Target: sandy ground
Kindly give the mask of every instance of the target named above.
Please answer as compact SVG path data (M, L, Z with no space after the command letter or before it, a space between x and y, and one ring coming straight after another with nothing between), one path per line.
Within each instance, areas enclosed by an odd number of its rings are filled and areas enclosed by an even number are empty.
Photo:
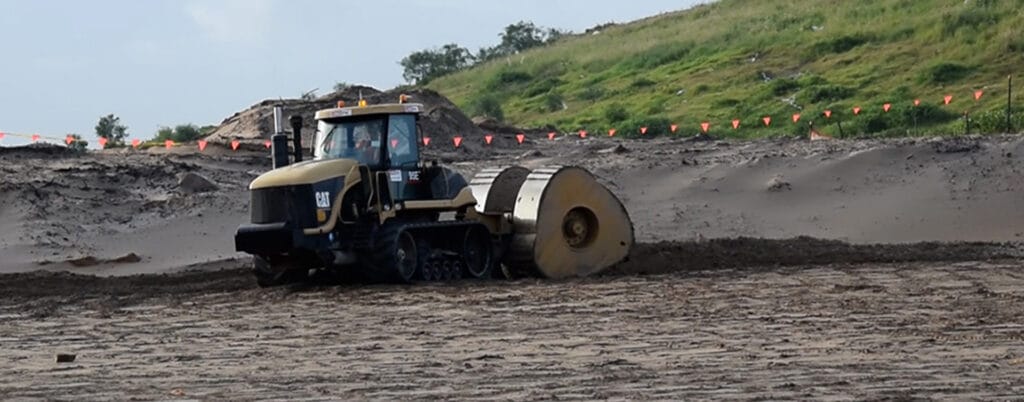
M484 166L578 164L590 169L623 200L632 217L640 243L629 261L596 278L557 282L530 281L389 287L348 286L259 290L244 269L245 259L233 252L233 229L247 219L247 182L270 167L264 155L211 149L208 154L103 152L79 156L52 149L0 149L0 303L0 398L89 399L300 399L596 399L900 399L910 397L1005 399L1022 393L1021 302L1024 223L1024 136L978 138L827 141L766 140L749 142L657 140L620 142L568 138L472 152L431 149L428 154L470 175ZM177 176L190 171L204 175L220 187L217 191L192 195L177 187ZM75 363L54 363L56 353L77 353Z
M955 400L1016 398L1024 393L1024 265L1018 260L984 263L807 266L779 269L691 271L659 276L621 276L557 282L530 281L387 287L344 286L327 288L255 290L236 274L178 276L176 281L109 279L93 288L89 279L64 276L30 279L61 290L79 284L83 290L57 293L6 289L0 311L0 398L58 398L72 400L193 398L202 400L269 399L483 400L562 399L724 399L903 400L914 397ZM54 364L55 353L76 353L74 363Z

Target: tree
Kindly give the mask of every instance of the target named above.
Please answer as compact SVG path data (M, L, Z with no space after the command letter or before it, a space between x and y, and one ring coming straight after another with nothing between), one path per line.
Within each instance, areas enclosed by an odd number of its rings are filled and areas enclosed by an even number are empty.
M105 138L108 142L106 146L107 148L124 146L127 135L127 127L121 124L119 118L112 114L101 117L95 128L96 137Z
M500 34L501 40L499 47L507 55L518 53L528 49L543 45L546 39L544 31L534 25L532 22L520 21L505 28L504 32Z
M473 56L468 50L453 43L449 43L438 49L428 49L415 52L404 58L400 63L404 70L403 77L406 81L420 85L425 84L436 78L462 70L472 65L474 60Z
M553 42L569 34L568 32L552 28L544 30L531 22L521 21L520 22L506 26L503 32L498 35L501 39L501 43L493 47L479 49L476 58L478 62L488 61L500 57L508 56Z
M336 92L340 92L345 90L349 88L350 86L351 85L345 82L338 82L334 85L333 90Z
M571 34L571 32L567 31L560 30L555 28L550 28L547 32L545 40L545 44L549 44L557 41Z

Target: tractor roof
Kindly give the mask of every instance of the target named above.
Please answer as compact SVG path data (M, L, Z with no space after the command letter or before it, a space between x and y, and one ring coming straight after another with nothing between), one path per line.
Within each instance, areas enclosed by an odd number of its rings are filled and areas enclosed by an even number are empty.
M321 110L316 112L315 119L319 120L357 116L372 115L406 114L411 113L417 114L424 111L424 105L417 103L394 103L390 104L368 105L346 107L341 107Z

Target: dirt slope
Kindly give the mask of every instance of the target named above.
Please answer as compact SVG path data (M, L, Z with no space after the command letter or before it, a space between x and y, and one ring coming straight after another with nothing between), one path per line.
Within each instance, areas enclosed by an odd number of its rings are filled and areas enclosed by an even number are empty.
M455 151L448 146L429 147L427 158L449 163L469 177L482 167L518 164L534 167L550 164L578 164L593 170L627 205L640 242L687 242L736 237L790 239L806 236L854 243L977 242L1021 242L1023 233L1024 209L1019 208L1024 192L1024 136L933 140L810 142L794 140L728 143L667 140L616 142L606 139L581 140L570 137L532 139L520 147L495 148L476 154ZM171 154L113 151L81 155L62 152L60 148L0 149L0 172L7 180L0 182L0 253L0 273L41 269L110 274L174 271L193 265L240 257L233 252L233 230L247 219L247 182L269 168L265 153ZM204 175L220 187L217 191L190 195L177 187L178 176L189 171ZM791 247L817 248L822 245L795 239Z

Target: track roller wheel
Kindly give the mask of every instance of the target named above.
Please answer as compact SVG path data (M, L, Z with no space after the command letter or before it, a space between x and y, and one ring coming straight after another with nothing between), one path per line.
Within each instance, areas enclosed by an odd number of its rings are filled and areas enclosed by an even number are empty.
M438 277L438 267L435 261L425 261L421 266L419 274L420 279L427 282L436 280Z
M419 255L417 248L417 243L412 233L404 230L400 227L384 228L376 243L373 256L373 265L370 270L370 276L373 281L395 283L407 283L412 282L417 272Z
M487 230L479 226L472 226L465 233L463 237L463 258L462 258L467 276L476 279L488 279L494 276L495 263L494 258L494 252L490 234Z

